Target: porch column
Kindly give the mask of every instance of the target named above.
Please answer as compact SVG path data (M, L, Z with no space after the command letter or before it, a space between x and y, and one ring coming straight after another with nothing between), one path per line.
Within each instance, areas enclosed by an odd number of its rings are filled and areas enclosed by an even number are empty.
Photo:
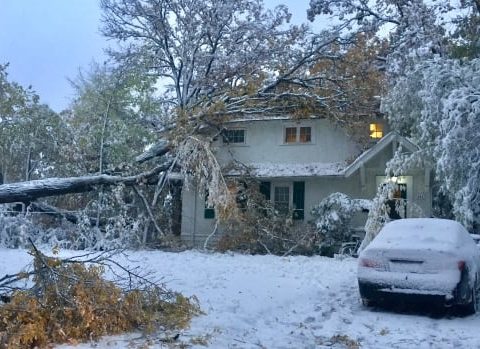
M366 188L366 182L365 167L363 163L360 167L360 179L361 189L362 193L365 192Z

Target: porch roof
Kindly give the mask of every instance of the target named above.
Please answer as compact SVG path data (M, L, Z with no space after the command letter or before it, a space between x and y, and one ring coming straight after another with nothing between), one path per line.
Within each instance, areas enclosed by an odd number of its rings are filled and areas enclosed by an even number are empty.
M346 177L350 177L353 173L359 169L388 146L395 142L404 147L408 150L412 152L418 150L418 146L413 143L404 137L401 136L395 132L390 132L378 141L375 145L364 152L357 157L349 166L345 168L342 174Z
M344 162L336 162L334 163L302 163L298 164L286 163L252 163L245 166L242 170L234 169L227 172L227 175L236 176L243 174L247 174L252 177L269 178L298 177L332 176L337 176L341 175L346 165Z

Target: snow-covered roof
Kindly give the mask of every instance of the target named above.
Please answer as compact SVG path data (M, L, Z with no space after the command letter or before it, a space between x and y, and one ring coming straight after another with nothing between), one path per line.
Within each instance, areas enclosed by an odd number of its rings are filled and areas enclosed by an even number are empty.
M311 115L308 117L304 117L300 119L292 116L290 115L272 115L268 116L264 115L256 115L254 116L240 117L229 120L227 123L239 123L257 121L263 121L282 120L286 120L294 122L294 121L303 120L320 119L324 118L324 116L316 115Z
M236 169L228 171L227 175L231 175L233 176L248 173L250 176L257 177L273 178L278 177L301 177L324 176L337 176L342 174L342 172L346 165L344 162L336 162L334 163L302 163L298 164L286 163L253 163L246 165L246 169L240 170Z
M395 141L397 142L408 150L413 152L419 149L415 144L403 137L394 132L390 132L382 138L372 147L361 154L345 169L343 173L345 177L349 177L363 165L369 161L378 154Z

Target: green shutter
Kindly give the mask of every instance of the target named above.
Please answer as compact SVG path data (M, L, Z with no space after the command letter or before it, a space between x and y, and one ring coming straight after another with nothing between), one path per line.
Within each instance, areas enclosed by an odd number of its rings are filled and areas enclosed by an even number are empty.
M215 212L214 208L205 208L204 211L204 218L207 219L214 219L215 217Z
M260 183L260 187L259 189L261 194L263 194L266 200L270 200L271 184L272 183L267 181L263 181L261 182Z
M207 203L209 194L208 191L206 191L204 199L205 200L204 215L204 219L214 219L215 217L215 210L213 207L209 207Z
M293 207L294 205L293 218L295 220L303 220L304 218L305 195L305 182L294 182L293 185Z

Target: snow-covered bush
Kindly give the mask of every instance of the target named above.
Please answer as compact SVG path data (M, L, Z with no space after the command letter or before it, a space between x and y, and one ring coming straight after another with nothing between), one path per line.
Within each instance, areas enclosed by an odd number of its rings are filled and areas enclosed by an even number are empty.
M362 251L374 238L385 224L385 223L389 221L389 206L386 204L390 197L394 189L394 184L389 182L378 187L376 195L372 201L368 216L367 221L365 225L365 236L359 248L359 251Z
M36 239L34 237L41 235L40 229L33 224L30 220L23 216L11 216L4 212L0 214L0 246L11 248L25 247L28 243L28 238Z
M10 248L31 248L30 239L35 245L52 247L56 246L65 249L82 250L80 249L108 250L120 248L137 248L142 246L142 239L144 223L140 219L134 220L124 215L120 215L113 219L109 219L101 229L93 225L90 219L85 213L80 215L78 223L74 224L64 219L55 219L46 223L43 216L27 211L25 214L4 209L0 214L0 246Z
M353 216L357 213L366 210L370 210L371 206L371 201L366 199L354 199L342 193L337 192L331 194L325 198L311 210L312 215L316 217L316 229L321 238L321 244L323 249L335 249L336 246L350 239L350 224Z

